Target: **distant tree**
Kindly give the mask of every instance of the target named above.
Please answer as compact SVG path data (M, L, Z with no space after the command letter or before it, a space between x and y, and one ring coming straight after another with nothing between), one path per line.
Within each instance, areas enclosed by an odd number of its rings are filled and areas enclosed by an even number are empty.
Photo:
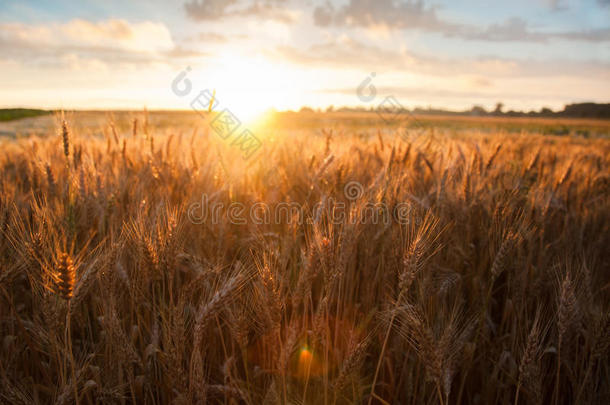
M305 112L309 113L313 113L315 111L311 108L306 106L303 106L300 110L301 113Z
M563 111L558 114L563 116L578 117L601 118L605 118L606 119L610 118L610 103L606 104L590 103L580 103L576 104L572 104L566 105Z
M334 107L335 106L331 105L327 107L326 112L332 112L334 111Z
M553 114L553 112L550 108L544 107L540 110L540 114L543 115L549 115Z
M501 102L498 102L493 112L496 115L500 115L502 114L502 110L504 106L505 105Z
M483 107L474 105L476 106L473 106L470 112L471 115L480 116L486 115L487 113L487 111Z

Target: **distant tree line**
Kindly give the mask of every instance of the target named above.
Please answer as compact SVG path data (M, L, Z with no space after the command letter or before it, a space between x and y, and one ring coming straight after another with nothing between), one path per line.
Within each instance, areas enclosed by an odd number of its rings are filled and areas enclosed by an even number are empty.
M587 118L610 119L610 103L604 104L587 102L589 103L578 103L566 105L562 111L554 111L550 108L544 107L537 111L533 110L529 111L513 111L515 110L504 111L504 103L497 103L495 109L487 111L483 106L473 106L471 109L463 111L452 111L440 109L428 108L416 108L411 111L418 114L439 115L452 115L461 116L465 115L478 116L525 117L559 117L582 118ZM375 111L375 108L353 107L346 107L336 108L332 106L326 108L326 112L364 112ZM315 112L311 107L304 107L299 111L304 112ZM320 109L315 111L321 111Z
M493 111L488 111L479 106L475 106L468 111L462 112L470 115L485 116L498 116L521 117L560 117L583 118L589 118L610 119L610 103L606 104L590 103L578 103L566 105L562 111L554 111L549 108L544 107L537 111L532 110L527 112L510 110L506 112L502 111L504 106L502 103L497 103L496 107Z
M0 109L0 121L7 121L24 118L47 114L52 112L48 111L35 109L15 108L10 108L6 109Z

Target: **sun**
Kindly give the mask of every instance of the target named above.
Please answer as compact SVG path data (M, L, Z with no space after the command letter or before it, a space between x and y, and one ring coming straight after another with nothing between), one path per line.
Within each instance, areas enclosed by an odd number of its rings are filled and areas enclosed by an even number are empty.
M204 79L210 88L216 89L217 109L221 110L228 109L245 125L254 125L270 108L282 109L291 102L291 97L300 90L295 84L296 80L295 72L288 67L278 63L272 63L261 55L251 55L226 52L219 55L214 61L213 65Z

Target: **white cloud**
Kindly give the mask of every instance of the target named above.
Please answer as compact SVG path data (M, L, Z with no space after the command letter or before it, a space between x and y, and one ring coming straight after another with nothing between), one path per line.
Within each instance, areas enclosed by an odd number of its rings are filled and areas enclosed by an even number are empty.
M97 22L93 22L80 19L75 19L65 23L39 24L35 25L22 23L8 23L0 24L0 42L4 47L10 44L17 46L37 48L49 47L58 48L110 49L140 52L155 52L169 50L174 46L169 30L164 24L153 22L132 23L121 19L113 19Z
M322 27L329 27L376 28L383 27L394 30L415 30L438 33L448 37L462 38L468 40L491 41L542 42L558 39L565 39L578 41L601 42L610 41L610 27L569 31L543 31L535 30L528 21L520 17L510 17L501 22L482 26L455 22L444 18L438 13L439 7L427 4L422 0L397 1L393 0L351 0L340 7L335 7L329 2L315 8L313 12L313 20L316 25ZM564 8L561 1L556 0L549 3L553 10L560 10ZM609 0L600 0L601 5Z
M603 81L610 79L610 63L592 60L576 61L566 57L549 60L526 58L514 59L490 55L482 55L475 57L449 57L431 53L421 53L413 52L404 47L382 47L372 44L361 42L343 34L327 41L302 48L291 46L277 46L270 56L282 60L286 60L299 65L318 67L324 66L338 69L355 68L374 71L413 72L441 77L470 74L486 77L536 77L540 79L552 76L585 76Z
M262 20L273 20L285 23L292 23L296 18L295 13L285 8L286 4L285 0L255 0L251 1L235 0L192 0L184 5L186 13L192 20L203 21L218 20L229 17L255 17Z

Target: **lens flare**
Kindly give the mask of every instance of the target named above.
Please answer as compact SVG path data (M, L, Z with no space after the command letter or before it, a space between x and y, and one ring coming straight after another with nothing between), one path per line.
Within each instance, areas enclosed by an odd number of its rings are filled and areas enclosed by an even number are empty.
M302 378L307 378L310 374L314 358L313 352L307 347L303 347L300 351L298 361L298 368L297 375Z

